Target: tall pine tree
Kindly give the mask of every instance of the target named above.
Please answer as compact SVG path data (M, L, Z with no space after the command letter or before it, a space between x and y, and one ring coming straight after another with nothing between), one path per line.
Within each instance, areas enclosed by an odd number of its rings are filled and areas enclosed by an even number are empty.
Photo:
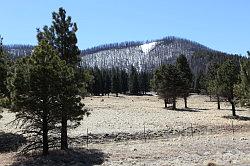
M213 95L215 95L217 100L217 109L220 109L220 89L218 81L219 81L217 72L218 72L219 65L217 64L211 64L208 69L208 72L206 78L207 89L210 96Z
M238 98L241 105L242 106L250 108L250 52L248 52L248 59L244 61L241 61L241 68L240 77L241 81L235 88L236 93Z
M109 95L109 94L111 91L111 72L109 70L105 69L102 70L103 85L103 92L105 95Z
M129 89L128 88L128 75L126 71L125 70L121 70L121 77L120 75L121 79L120 77L121 83L120 82L121 85L121 93L126 94Z
M98 96L102 93L103 89L103 80L101 70L97 67L96 66L93 70L93 74L94 78L92 86L92 91L93 95Z
M83 106L78 98L74 98L75 100L70 99L63 100L64 98L75 95L76 88L71 84L74 77L74 72L73 68L67 66L65 62L61 60L54 49L45 41L41 40L30 58L29 57L19 60L17 63L14 76L12 83L14 87L13 96L14 100L13 101L14 106L13 109L16 113L16 120L21 121L26 132L31 139L32 143L25 148L25 150L32 150L40 147L42 141L43 155L47 155L48 153L49 147L54 145L53 139L48 137L51 130L56 128L57 120L60 116L62 111L61 109L66 107L61 105L63 104L67 105L75 114L82 115L85 113L82 109ZM69 103L70 100L73 103Z
M182 93L184 100L185 104L185 108L187 108L187 98L189 95L191 87L193 75L190 68L189 64L185 55L181 54L177 59L176 64L177 68L181 73L183 81L184 79L183 89L182 87L183 93L183 95Z
M71 18L70 16L66 16L66 12L63 8L59 8L58 14L57 12L53 12L52 15L52 20L53 18L52 24L50 27L46 26L45 25L42 31L38 29L37 39L40 41L44 39L58 51L61 59L66 61L66 64L74 68L74 70L78 70L80 59L79 57L80 51L76 44L77 44L77 36L76 38L77 27L76 23L72 23ZM61 149L68 149L67 130L68 125L67 121L73 118L74 114L73 110L70 110L71 107L67 106L69 105L62 104L61 125L62 123L61 130ZM77 98L77 94L71 95L73 94L66 94L70 97L66 97L62 100L68 100L66 99L70 100L64 102L71 105L73 100L78 100ZM77 82L78 80L75 75L75 80L71 83L77 85L79 89L81 84ZM76 71L75 74L77 73Z
M150 91L150 77L148 72L144 71L142 72L140 72L139 77L139 84L140 92L143 94L145 94Z
M111 90L113 94L114 92L116 95L116 97L118 97L118 93L119 93L121 88L120 85L120 72L118 68L112 68L112 86Z
M232 115L235 116L236 116L235 103L235 96L234 87L238 82L238 78L239 70L235 63L233 61L229 60L227 60L219 67L218 72L218 84L221 91L222 96L226 97L232 106Z
M130 94L137 95L138 95L140 91L139 86L139 78L138 78L139 76L137 71L135 67L133 66L131 66L129 78L129 88Z

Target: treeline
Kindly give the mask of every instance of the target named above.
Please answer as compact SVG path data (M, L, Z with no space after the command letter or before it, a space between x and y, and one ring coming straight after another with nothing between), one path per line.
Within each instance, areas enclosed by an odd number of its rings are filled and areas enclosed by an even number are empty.
M239 57L224 57L224 61L215 61L211 62L207 70L203 75L203 77L198 79L198 82L192 73L187 60L184 55L180 55L177 59L176 64L169 64L163 65L157 69L154 75L154 88L157 92L160 97L164 99L165 103L165 107L167 107L167 103L171 103L173 109L176 109L176 98L184 98L185 104L185 108L187 108L187 98L191 92L196 92L206 94L214 97L217 101L217 108L220 109L220 103L221 99L230 103L232 107L232 115L236 117L236 110L235 108L236 104L241 104L241 105L249 108L250 104L250 52L249 51L248 54L249 58L243 58L239 59ZM197 81L196 90L192 85L196 80Z
M4 45L3 48L6 52L7 53L9 54L9 58L14 59L14 60L18 58L20 58L31 55L32 51L34 48L34 46L30 45L25 45L15 44L13 45Z
M208 92L206 84L206 75L209 74L209 69L215 64L221 65L224 62L228 60L230 60L234 62L236 64L238 72L240 69L240 61L246 61L247 59L247 57L246 56L234 55L221 52L217 51L195 51L191 57L189 58L188 56L188 61L189 61L192 72L194 76L193 81L192 87L194 90L194 92L207 94Z
M88 72L92 77L91 83L90 81L87 88L89 94L98 96L101 95L108 95L111 93L117 94L115 95L118 96L118 94L131 94L136 95L145 94L151 90L150 85L150 81L152 77L152 73L146 72L138 72L134 66L131 66L130 70L128 71L119 68L105 69L99 69L98 67L86 69Z
M203 50L211 51L213 50L197 42L186 39L173 36L168 36L161 39L155 41L162 42L164 44L170 44L175 42L176 43L182 43L184 45L192 45L192 46L194 50L190 50L192 51Z
M155 40L153 40L149 41L149 40L145 42L141 41L129 41L118 43L106 44L90 48L81 51L82 55L92 54L97 52L112 49L119 49L131 47L143 45L143 44L151 42L160 42L165 44L169 44L174 42L179 43L183 43L188 45L189 44L196 48L195 50L197 50L197 48L200 48L202 50L212 50L207 47L196 42L186 39L180 38L173 36L168 36L161 39Z
M226 60L223 62L216 62L210 65L208 69L207 75L204 77L203 86L205 90L210 96L214 96L217 100L217 108L220 109L220 104L221 98L225 99L227 101L231 104L232 108L232 112L233 116L236 116L236 111L235 106L238 102L239 103L243 106L249 107L250 101L250 62L249 57L250 59L250 54L248 51L248 59L242 59L239 61L234 61L230 59Z
M92 54L97 52L111 49L120 49L130 47L138 46L144 44L144 42L138 41L127 41L125 42L118 43L106 44L102 45L86 49L82 51L81 52L82 55Z

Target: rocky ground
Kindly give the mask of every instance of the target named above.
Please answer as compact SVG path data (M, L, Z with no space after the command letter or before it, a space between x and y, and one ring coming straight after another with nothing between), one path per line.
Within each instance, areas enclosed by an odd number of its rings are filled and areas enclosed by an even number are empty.
M156 96L121 96L117 98L113 96L107 97L88 97L83 100L87 108L91 109L91 115L83 120L78 128L70 132L70 137L73 137L75 142L70 146L78 148L67 153L54 150L48 158L36 156L31 157L23 156L16 156L15 147L24 142L17 142L11 152L6 151L0 151L0 161L0 165L36 165L39 163L45 163L42 165L207 165L209 162L221 165L250 165L250 110L242 108L237 108L238 119L231 119L230 105L223 101L221 110L216 110L216 103L210 101L209 97L200 95L192 95L188 100L189 109L183 109L183 100L178 100L177 107L180 108L176 111L165 109L163 101ZM3 149L3 144L8 148L7 144L5 140L13 140L12 136L19 141L24 138L14 132L20 130L11 125L6 125L15 118L13 114L4 109L3 117L0 121L0 150ZM60 161L63 157L65 160Z

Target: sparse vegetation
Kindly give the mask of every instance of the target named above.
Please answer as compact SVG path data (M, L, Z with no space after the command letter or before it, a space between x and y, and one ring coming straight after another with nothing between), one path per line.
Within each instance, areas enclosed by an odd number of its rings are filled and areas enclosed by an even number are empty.
M0 165L63 165L93 165L97 164L118 165L135 165L137 161L141 164L158 165L175 165L190 164L214 166L218 164L241 164L250 163L250 151L248 145L250 126L248 122L250 118L250 51L247 57L229 54L213 50L196 42L176 37L166 37L162 39L143 42L125 42L98 46L81 51L78 47L77 33L78 29L77 25L67 13L65 9L61 7L57 12L52 12L52 24L37 30L37 45L3 45L3 39L0 35ZM92 117L83 118L91 113L92 109ZM159 98L164 100L165 108L162 108L163 102ZM4 162L8 157L10 162Z

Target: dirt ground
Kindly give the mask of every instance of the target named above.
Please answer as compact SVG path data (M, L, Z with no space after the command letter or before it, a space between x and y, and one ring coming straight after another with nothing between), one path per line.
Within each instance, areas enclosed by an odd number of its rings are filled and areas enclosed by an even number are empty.
M241 117L238 119L225 118L232 115L229 103L222 102L221 106L222 110L217 110L216 102L211 102L209 97L200 95L193 95L188 98L188 105L189 109L184 109L184 104L183 100L178 100L177 105L178 110L174 111L163 108L164 102L156 96L123 96L118 97L111 96L109 97L88 97L83 100L87 108L92 110L90 116L84 118L79 127L69 132L70 137L85 136L88 128L89 135L96 135L107 136L117 133L128 133L124 137L128 135L138 135L140 136L126 138L121 141L103 141L100 143L90 143L87 149L96 149L101 151L107 155L102 165L158 165L162 166L171 165L206 165L211 162L221 165L250 165L250 110L243 108L237 108L237 114ZM6 110L2 114L3 118L0 121L0 131L12 133L19 130L13 126L5 125L14 119L14 114L10 113ZM11 165L16 160L15 156L16 152L4 153L0 152L0 165ZM76 145L86 149L86 142ZM145 136L144 132L145 130L147 140L136 138L141 138L140 135ZM167 135L171 132L172 136ZM169 131L164 133L161 131ZM152 134L148 137L148 133Z

